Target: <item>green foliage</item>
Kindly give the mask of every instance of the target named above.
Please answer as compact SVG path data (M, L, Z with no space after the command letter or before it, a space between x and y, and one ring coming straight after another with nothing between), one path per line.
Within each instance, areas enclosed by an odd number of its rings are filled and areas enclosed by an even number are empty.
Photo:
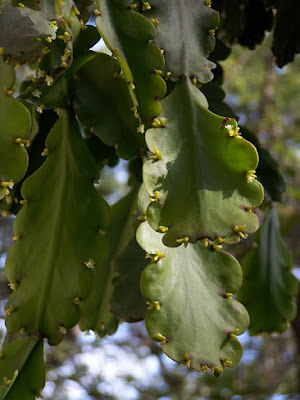
M211 70L215 67L214 63L208 59L209 53L213 50L215 42L215 30L218 26L218 13L206 5L204 1L191 0L184 2L177 0L165 2L158 0L153 0L151 3L151 9L147 15L157 25L157 37L155 41L161 49L166 50L165 57L165 72L171 73L170 80L176 80L184 74L194 78L203 83L210 81L213 77ZM184 28L178 29L179 26ZM172 46L169 45L172 41Z
M21 60L26 59L33 61L42 54L43 45L41 41L46 39L50 40L55 39L56 35L53 29L49 24L49 21L45 18L44 13L40 11L36 11L26 7L1 7L0 22L1 27L0 36L0 47L5 48L5 55Z
M133 99L133 105L138 110L142 123L149 123L162 112L157 99L164 96L165 92L165 84L163 79L156 73L163 69L164 60L159 48L151 42L156 37L156 30L153 24L145 17L131 10L130 6L130 0L99 0L98 2L101 15L97 17L96 24L102 37L115 58L118 60Z
M38 336L32 336L25 339L21 339L9 344L2 350L0 358L0 375L3 379L0 386L0 400L12 400L16 399L33 400L39 395L45 383L45 369L43 357L43 340Z
M147 217L151 226L156 230L168 228L164 238L164 243L169 246L175 246L181 243L179 239L187 237L193 243L206 237L212 240L222 237L230 242L237 242L241 237L233 227L246 225L242 230L247 234L254 232L258 226L257 216L250 212L252 206L257 206L261 203L263 194L260 184L251 177L248 171L253 171L257 168L258 158L255 148L239 136L238 128L235 120L228 120L213 114L206 109L207 105L206 100L199 90L188 80L182 80L163 103L163 115L166 119L166 126L147 130L146 139L149 150L156 154L153 159L144 164L144 180L146 188L152 198L152 202L147 211ZM231 131L238 135L230 136Z
M7 256L6 274L13 291L5 307L7 330L30 335L27 339L13 342L4 348L0 366L0 392L3 399L34 398L43 386L42 347L44 337L52 345L58 344L68 329L79 323L82 330L92 329L100 336L114 333L121 321L135 322L146 317L146 326L151 338L160 343L165 353L174 360L197 371L211 370L218 377L225 367L237 365L243 350L236 336L247 330L248 314L244 306L232 297L241 288L242 271L235 257L221 250L223 244L234 244L258 229L259 221L256 212L263 200L262 182L271 201L281 201L285 186L275 160L260 144L257 138L244 128L245 138L241 136L234 111L224 102L223 71L219 61L227 58L231 50L221 40L231 44L237 40L250 48L261 42L273 19L272 6L260 0L236 2L200 0L178 1L155 0L151 2L122 0L76 1L78 9L71 0L37 2L29 0L23 4L7 1L0 10L0 206L3 215L16 214L14 243ZM257 248L245 258L244 269L247 278L238 296L247 305L251 318L251 333L283 331L294 314L295 279L286 267L291 263L280 236L278 222L273 210L267 217L260 231ZM120 157L129 161L131 191L110 208L97 191L99 172L105 165L116 166ZM19 82L21 101L12 96L15 79L13 64L17 62L29 62L28 71L35 75ZM108 47L104 52L96 53L90 50L101 36ZM96 28L86 25L90 15L87 6L94 6ZM287 21L278 13L276 29L278 34ZM215 34L218 23L221 30L214 53Z
M52 129L47 139L44 154L49 154L44 164L23 183L22 192L25 203L24 207L18 215L14 226L16 242L12 247L7 258L6 273L14 291L6 306L8 329L15 332L23 328L28 335L37 332L49 339L49 344L56 344L62 340L65 328L71 328L78 322L80 314L79 303L88 297L91 287L95 267L105 259L108 245L98 230L105 229L108 222L109 212L107 204L99 195L93 185L93 181L98 178L97 168L82 139L74 116L68 111L61 111L61 117ZM33 241L39 250L32 252Z
M275 208L272 208L266 217L257 235L256 248L248 254L243 263L244 277L244 282L238 294L238 299L246 306L250 316L250 325L249 329L251 334L259 334L263 332L284 332L289 321L294 318L296 309L295 310L294 296L296 296L298 288L298 283L296 277L291 273L292 268L290 255L280 234L279 227L279 223Z
M209 368L217 374L225 367L235 365L241 358L242 348L235 335L240 334L246 330L248 323L248 314L241 304L231 298L240 286L242 278L241 268L237 261L227 253L216 250L213 246L209 248L202 244L188 244L187 249L183 246L174 249L164 246L161 239L162 234L155 232L145 221L137 230L137 240L152 260L148 267L144 270L141 281L142 292L149 305L146 321L146 327L151 337L163 346L163 351L175 361L181 362L198 371L204 371Z
M139 125L131 110L132 104L125 80L118 77L120 73L120 68L118 62L111 57L105 54L98 54L82 68L78 72L79 81L77 86L73 104L80 121L102 140L106 145L113 146L117 146L117 153L122 157L127 159L138 153L141 145L145 146L143 136L137 130Z
M31 122L29 111L21 102L11 96L12 92L12 88L15 82L15 76L13 67L5 63L0 55L0 117L1 121L0 132L0 199L9 194L9 190L13 185L21 180L25 174L28 164L28 159L24 144L28 144L26 140L29 133Z

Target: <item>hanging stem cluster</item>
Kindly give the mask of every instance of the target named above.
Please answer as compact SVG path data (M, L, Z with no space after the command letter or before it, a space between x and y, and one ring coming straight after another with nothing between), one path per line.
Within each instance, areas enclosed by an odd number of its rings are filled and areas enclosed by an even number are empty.
M120 321L134 322L145 318L149 335L161 345L164 352L180 364L204 373L209 370L219 377L223 369L238 364L243 350L236 336L248 329L249 317L245 307L232 297L242 285L242 270L237 260L222 249L223 245L239 242L258 229L258 219L254 211L263 201L263 188L256 178L258 156L256 148L242 136L235 118L231 115L219 116L218 108L224 109L221 88L209 83L214 77L212 70L216 65L208 57L215 47L215 32L219 23L218 14L207 0L163 1L97 0L94 12L96 28L88 24L87 1L46 1L0 8L0 120L0 193L2 216L16 214L14 243L7 257L6 272L13 293L5 306L8 331L20 333L18 339L4 348L0 362L0 391L3 399L14 399L20 393L28 393L28 399L34 399L42 389L44 384L42 344L45 337L52 346L58 344L68 330L79 323L82 330L94 330L100 337L115 332ZM101 168L116 165L119 157L130 160L132 190L111 208L96 190ZM19 99L13 97L14 67L24 62L30 63L35 75L21 83ZM102 36L109 51L97 53L89 50ZM289 312L284 317L284 327L293 314L289 303ZM214 61L223 58L215 53ZM26 35L26 42L20 40L21 35Z

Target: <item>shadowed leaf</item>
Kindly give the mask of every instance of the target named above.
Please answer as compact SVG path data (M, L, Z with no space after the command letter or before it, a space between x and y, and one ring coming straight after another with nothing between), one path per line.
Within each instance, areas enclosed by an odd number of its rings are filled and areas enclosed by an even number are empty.
M135 235L135 231L138 223L136 216L133 212L136 208L138 188L135 188L112 207L111 212L111 222L106 232L103 232L110 247L107 259L103 261L100 268L96 270L96 274L92 291L88 300L81 305L82 313L80 324L81 330L86 330L91 329L97 332L101 336L107 333L114 333L107 331L107 326L117 319L110 311L110 299L113 292L112 280L116 272L122 272L118 270L124 267L117 263L115 272L112 266L112 263L115 257L121 252L125 251Z
M209 54L213 49L215 44L214 31L217 28L219 19L217 12L205 4L205 0L151 0L151 10L145 13L147 17L158 20L157 31L157 36L154 41L159 47L165 50L164 56L166 64L164 70L172 73L170 79L178 80L184 73L191 77L195 77L201 82L205 83L209 81L214 77L211 71L216 65L207 58Z
M257 235L257 247L251 252L246 257L243 264L244 278L244 282L238 294L238 299L246 306L250 316L250 334L254 335L265 332L284 332L287 328L287 322L294 317L296 310L295 302L292 297L297 295L298 285L297 279L291 272L292 265L290 255L280 235L279 223L275 208L272 208L266 217Z
M131 111L132 103L127 89L125 80L121 78L116 78L115 75L120 73L120 68L117 62L109 56L105 54L97 54L93 59L80 69L77 75L79 79L73 103L76 112L81 123L92 130L106 145L113 146L117 146L117 153L122 157L127 159L139 153L141 145L145 147L144 136L137 132L138 122Z
M300 4L298 0L287 0L283 1L281 0L279 4L279 8L276 14L272 48L276 60L276 64L280 67L282 67L288 63L293 61L296 54L300 53Z
M8 345L1 351L0 366L0 400L15 400L19 399L26 400L35 400L44 386L45 382L45 367L43 357L43 339L34 336L16 341ZM6 382L6 386L2 385Z

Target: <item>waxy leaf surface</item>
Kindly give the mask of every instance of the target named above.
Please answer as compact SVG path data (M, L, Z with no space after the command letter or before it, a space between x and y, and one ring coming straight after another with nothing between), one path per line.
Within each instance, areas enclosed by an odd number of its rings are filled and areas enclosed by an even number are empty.
M250 334L259 334L265 332L284 332L287 328L287 322L295 316L296 308L294 297L297 295L298 285L297 279L291 272L292 264L289 252L280 234L279 223L275 208L272 208L266 217L257 235L257 246L253 251L248 254L243 263L244 281L242 286L238 294L238 299L246 306L250 316Z
M45 382L45 368L43 356L43 340L39 337L34 336L16 341L8 345L1 351L0 366L0 400L14 400L18 399L27 400L35 400L44 386ZM7 382L7 386L2 385L5 380Z
M155 38L156 30L153 24L145 17L130 9L131 0L98 0L97 3L101 14L96 20L96 25L108 48L115 54L118 61L124 74L125 79L128 84L134 103L137 107L142 121L145 123L151 122L153 118L158 116L161 111L161 107L157 99L163 97L165 93L165 84L162 78L154 72L157 70L162 70L164 64L164 60L159 48L154 44L149 42ZM135 87L134 94L129 85L134 82Z
M147 217L151 226L158 231L160 226L168 228L163 240L167 246L178 246L177 240L186 237L193 243L202 238L207 237L213 240L221 236L228 242L237 242L240 236L233 229L242 226L245 234L254 232L258 227L258 218L254 213L246 211L247 207L260 205L263 197L262 186L253 178L248 184L247 173L256 169L258 162L257 152L253 145L241 138L229 136L228 129L224 127L229 123L234 130L236 126L235 120L227 120L208 111L205 96L187 79L183 79L163 102L163 117L167 118L165 127L149 129L146 134L146 141L149 149L154 153L158 151L161 159L152 159L144 164L143 173L145 187L153 201L147 209Z
M109 209L106 203L100 196L92 183L98 177L98 169L84 142L79 130L75 117L67 111L61 111L61 117L52 129L47 139L46 144L49 154L43 165L24 182L22 189L22 195L28 202L19 213L15 221L14 228L17 240L10 250L6 262L6 273L9 281L14 283L15 289L6 306L7 319L6 323L9 330L17 331L24 327L27 334L38 332L49 339L49 344L56 344L62 339L65 328L71 328L78 322L80 315L79 302L87 298L91 290L94 273L93 267L97 268L107 255L107 243L97 230L106 228L109 221Z
M0 22L1 29L0 32L0 47L4 48L5 55L15 57L23 56L28 54L29 60L33 61L38 55L42 54L40 50L44 47L37 40L38 38L45 39L47 36L53 39L57 36L43 13L26 7L1 7ZM32 57L35 53L36 57Z
M205 4L205 0L150 0L151 10L146 12L147 17L158 20L157 31L157 36L154 41L161 49L165 50L164 54L165 60L165 71L173 73L169 79L176 80L184 74L192 77L196 77L200 82L205 83L209 81L214 77L211 71L215 66L213 62L208 60L208 55L213 49L215 44L214 31L217 27L219 22L218 13L210 7Z
M244 307L230 296L238 290L242 282L242 270L236 259L227 253L205 247L202 243L190 244L186 247L168 248L162 244L162 234L156 232L145 222L139 226L137 233L137 241L151 256L160 253L161 257L158 261L152 261L142 274L141 283L142 292L150 307L146 320L146 327L151 337L155 340L161 342L163 350L169 357L178 362L187 361L186 353L194 370L201 371L203 366L223 368L226 359L234 365L240 360L242 353L242 347L234 335L230 336L233 331L239 334L244 332L248 324L248 314ZM158 302L159 308L150 306ZM229 292L229 298L225 296Z
M1 122L0 127L0 181L6 182L11 181L15 184L21 180L25 174L28 164L28 157L25 148L15 141L15 139L26 139L30 131L31 121L30 113L26 107L19 101L7 93L13 87L15 80L15 75L13 67L4 62L3 57L0 56L0 118ZM0 199L4 197L7 192L0 184Z

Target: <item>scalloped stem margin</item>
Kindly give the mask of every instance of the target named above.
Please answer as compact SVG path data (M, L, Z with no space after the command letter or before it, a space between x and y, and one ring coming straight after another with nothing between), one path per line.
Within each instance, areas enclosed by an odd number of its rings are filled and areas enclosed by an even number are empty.
M99 233L99 229L105 229L109 221L110 213L109 207L99 194L93 184L99 173L97 166L88 150L80 133L76 119L72 112L63 109L58 120L48 136L43 154L48 156L43 165L25 181L22 187L22 194L25 200L23 208L19 213L14 223L15 241L8 254L6 262L6 270L7 276L14 290L6 306L7 319L6 324L9 330L16 332L24 328L27 335L38 332L48 338L51 345L59 343L67 329L72 327L78 322L80 315L79 303L87 298L91 289L95 270L107 256L107 244L105 238Z
M134 11L130 7L131 1L127 0L97 0L97 4L100 14L96 20L96 25L107 46L111 51L113 56L117 59L123 72L135 109L139 116L141 124L141 134L145 124L149 123L161 113L161 107L158 99L163 97L166 90L166 86L164 80L159 76L164 64L164 59L158 47L153 42L156 35L156 31L155 27L148 19Z
M194 243L204 238L214 240L220 237L230 243L236 242L257 230L259 222L257 216L251 211L253 206L258 206L263 200L263 188L255 178L255 172L258 162L258 155L254 146L239 136L236 120L215 115L207 109L207 102L203 94L193 85L188 77L183 77L176 85L174 91L162 102L165 125L149 129L146 133L146 140L148 147L153 154L143 168L143 177L146 189L150 196L151 203L147 210L147 219L152 228L165 233L163 240L167 246L176 247L184 240Z
M242 356L242 347L235 336L244 332L247 328L249 320L247 310L231 296L238 290L242 282L242 273L241 268L237 260L229 254L222 251L217 251L212 247L206 247L201 243L171 248L164 246L161 240L163 235L156 232L145 222L139 226L137 233L138 242L152 260L142 274L141 283L142 292L149 306L146 321L146 326L150 336L161 344L164 352L175 361L183 363L198 371L204 371L210 368L217 376L221 373L223 368L237 364Z

